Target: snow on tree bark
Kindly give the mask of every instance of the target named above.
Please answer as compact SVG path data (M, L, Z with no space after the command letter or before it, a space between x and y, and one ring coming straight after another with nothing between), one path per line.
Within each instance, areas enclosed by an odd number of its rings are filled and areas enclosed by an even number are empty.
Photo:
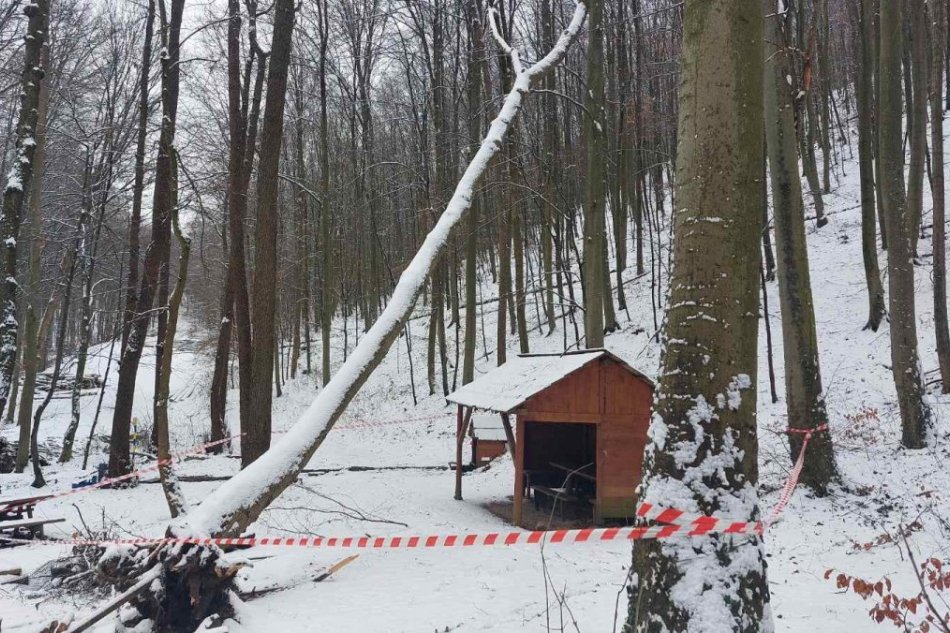
M16 131L16 144L13 163L4 187L2 213L0 217L0 242L4 245L2 279L0 283L0 413L3 412L10 390L17 349L18 324L17 315L17 247L24 203L33 173L40 88L44 80L45 68L42 59L42 51L46 44L49 25L49 0L36 0L24 5L23 11L28 18L25 40L23 70L21 76L20 106Z
M346 407L398 337L434 264L446 249L451 232L460 222L471 204L476 183L503 146L504 137L533 83L560 62L585 21L586 5L578 3L569 24L549 53L526 70L522 67L519 50L506 47L516 70L514 84L477 152L463 174L445 210L402 275L385 309L342 366L316 398L295 426L274 446L170 528L171 532L178 535L196 534L237 535L257 518L262 510L291 484L322 443Z
M673 256L663 358L643 467L639 500L692 512L758 521L756 399L763 144L763 69L762 4L714 0L685 1L683 55L680 91ZM709 536L636 542L633 554L635 579L631 587L626 630L639 632L750 633L772 630L762 537Z

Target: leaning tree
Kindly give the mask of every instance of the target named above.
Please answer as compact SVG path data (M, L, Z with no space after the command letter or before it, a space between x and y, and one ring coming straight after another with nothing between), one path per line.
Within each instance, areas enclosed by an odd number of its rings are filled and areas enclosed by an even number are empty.
M479 147L461 177L446 207L400 278L385 309L294 427L275 445L206 498L204 502L173 523L168 530L168 537L234 536L244 531L297 477L321 445L349 403L382 360L402 330L434 266L448 249L452 231L460 224L471 205L477 183L504 145L505 137L532 86L563 59L584 23L587 7L579 1L568 25L549 52L529 67L523 66L520 49L511 46L501 37L494 8L489 9L489 24L499 47L510 57L514 83ZM216 546L194 544L168 544L146 559L134 558L132 572L161 580L133 601L142 617L152 619L159 630L194 630L211 613L226 607L227 590L237 569L223 564Z

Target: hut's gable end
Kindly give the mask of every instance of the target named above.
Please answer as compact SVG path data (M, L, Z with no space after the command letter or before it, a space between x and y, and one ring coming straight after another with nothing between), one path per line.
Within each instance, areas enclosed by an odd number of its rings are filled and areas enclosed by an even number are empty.
M518 414L532 420L532 413L547 419L547 415L570 414L585 416L598 416L601 412L602 395L600 383L601 361L590 363L568 375L530 398L517 410ZM559 421L553 419L545 421ZM565 418L563 421L572 421Z
M653 391L653 386L647 379L630 371L622 364L610 358L606 358L601 362L604 368L605 386L606 394L623 394L622 398L617 396L605 398L604 413L608 415L621 415L630 414L639 415L644 412L644 403L648 404L646 410L648 415L652 405Z

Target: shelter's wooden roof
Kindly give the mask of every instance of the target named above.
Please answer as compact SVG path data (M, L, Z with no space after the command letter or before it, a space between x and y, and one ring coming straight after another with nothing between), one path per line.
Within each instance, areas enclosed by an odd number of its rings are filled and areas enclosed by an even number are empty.
M594 349L560 354L524 354L510 360L505 364L487 373L449 395L446 400L460 405L500 413L511 413L531 398L589 364L604 358L610 358L621 364L629 371L652 385L652 380L606 349Z

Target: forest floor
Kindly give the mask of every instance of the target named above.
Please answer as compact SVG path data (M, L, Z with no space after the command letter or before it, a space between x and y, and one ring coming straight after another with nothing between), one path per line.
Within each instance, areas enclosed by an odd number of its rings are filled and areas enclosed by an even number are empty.
M824 384L841 479L827 498L816 498L800 487L779 522L766 534L770 587L777 631L801 633L872 630L871 603L837 588L833 578L840 572L874 581L889 577L896 593L911 596L919 591L913 566L888 535L917 520L922 528L908 537L917 561L933 556L947 559L950 532L950 396L940 396L934 341L929 240L921 240L922 262L916 273L920 352L936 422L929 449L910 451L899 448L899 419L890 370L888 324L876 332L864 331L867 306L862 259L856 164L848 159L826 198L830 224L818 230L810 219L807 231ZM315 585L312 576L350 553L342 550L258 548L240 553L254 562L240 574L242 588L282 588L239 605L230 632L291 631L387 632L454 631L617 631L624 619L630 547L624 542L501 548L370 551L327 581ZM400 339L310 463L313 470L358 466L411 468L307 473L267 510L252 530L258 535L371 535L479 532L510 528L486 507L504 502L511 494L514 467L507 455L464 477L464 501L453 501L454 474L437 468L454 459L454 413L441 396L425 396L425 318L412 321L414 379L420 402L413 404L405 339ZM149 474L138 488L86 492L40 504L38 514L68 519L46 530L51 537L68 537L85 525L118 536L161 536L169 518L160 487ZM69 551L61 545L32 545L0 551L0 569L15 566L38 572L29 586L0 585L0 615L4 631L32 631L56 618L91 612L102 597L48 592L42 566ZM768 288L779 400L771 403L764 326L760 328L759 411L762 504L766 511L775 504L790 467L784 414L781 329L776 282ZM171 419L174 449L183 450L204 441L208 425L207 402L211 368L210 352L198 345L209 333L186 327L173 362ZM620 313L622 330L607 336L607 347L647 374L657 373L659 349L653 338L649 274L627 284L629 315ZM84 475L77 460L66 466L55 465L55 451L69 420L68 400L54 400L44 420L40 437L54 457L45 469L49 492L65 489ZM290 428L317 391L315 376L298 375L275 401L274 428ZM237 472L240 460L225 455L184 460L176 468L181 475L225 476ZM135 413L145 427L150 420L154 359L151 348L140 371ZM0 476L1 497L32 493L30 474ZM495 364L482 350L493 349L494 315L487 309L483 324L489 338L478 343L480 374ZM182 486L191 505L213 493L220 481L186 482ZM563 322L552 336L531 338L532 352L562 350ZM95 396L83 397L78 446L81 453L96 404ZM107 433L111 423L115 363L97 433ZM89 372L104 374L108 345L97 348ZM103 442L95 442L90 467L103 460ZM334 331L335 361L342 355L342 334ZM497 426L496 422L476 415L475 427ZM0 435L15 441L16 428L5 426ZM527 310L532 324L538 323L532 297ZM237 428L237 411L230 411L231 426ZM231 391L228 402L235 407L238 393ZM857 545L882 540L868 549Z

